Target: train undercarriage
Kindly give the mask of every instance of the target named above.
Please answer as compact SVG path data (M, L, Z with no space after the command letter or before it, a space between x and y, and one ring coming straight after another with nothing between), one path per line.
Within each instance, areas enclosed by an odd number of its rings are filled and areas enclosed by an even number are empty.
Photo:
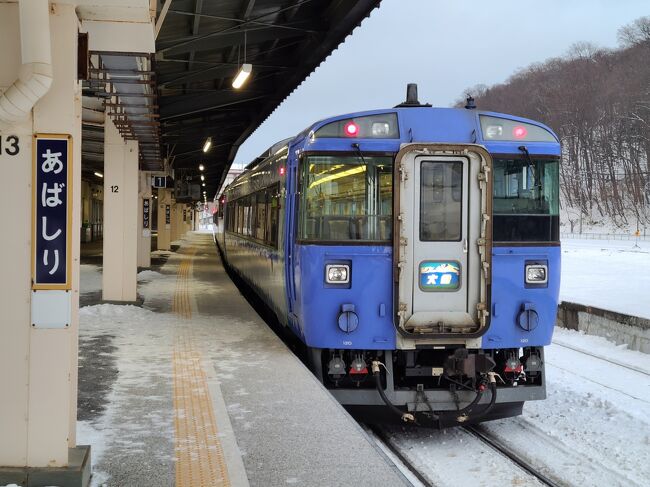
M317 376L343 406L366 422L396 420L441 428L481 422L521 414L523 403L529 400L540 400L546 397L544 374L543 347L516 349L477 350L463 347L440 347L423 349L394 351L310 349L310 365Z

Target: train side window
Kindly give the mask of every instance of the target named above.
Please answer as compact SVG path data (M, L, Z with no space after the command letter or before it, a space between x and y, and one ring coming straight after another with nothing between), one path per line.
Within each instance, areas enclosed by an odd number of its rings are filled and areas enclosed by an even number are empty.
M270 188L271 197L270 200L270 214L269 237L268 243L274 247L277 247L278 243L279 218L280 202L280 187L278 183Z
M254 235L257 240L264 241L265 239L266 208L266 190L256 193L255 230L255 235Z
M244 231L244 212L245 208L244 207L244 203L243 199L239 199L237 205L237 226L236 233L243 235Z
M270 244L271 242L271 235L270 231L271 227L271 206L272 192L272 188L269 187L264 190L264 207L265 211L264 216L265 216L264 227L264 242Z

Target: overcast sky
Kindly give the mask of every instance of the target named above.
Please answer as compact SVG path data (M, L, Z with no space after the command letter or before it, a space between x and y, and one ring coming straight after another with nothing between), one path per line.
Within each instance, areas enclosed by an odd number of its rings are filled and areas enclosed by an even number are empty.
M418 83L420 101L439 106L449 106L463 94L465 88L481 83L489 85L502 82L517 70L535 62L563 55L574 42L589 41L601 47L617 47L617 29L650 12L649 0L383 0L380 5L346 40L258 129L241 147L235 160L238 165L247 164L275 142L298 133L313 122L328 116L363 110L391 107L404 100L407 82Z

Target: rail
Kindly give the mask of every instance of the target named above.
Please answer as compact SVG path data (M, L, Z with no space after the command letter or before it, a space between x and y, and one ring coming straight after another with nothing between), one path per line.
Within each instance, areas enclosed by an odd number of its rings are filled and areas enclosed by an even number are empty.
M517 453L509 449L501 442L487 433L484 429L479 426L465 426L464 429L473 436L477 438L490 447L503 455L513 462L544 485L552 487L559 487L562 485L551 479L535 467L525 460Z

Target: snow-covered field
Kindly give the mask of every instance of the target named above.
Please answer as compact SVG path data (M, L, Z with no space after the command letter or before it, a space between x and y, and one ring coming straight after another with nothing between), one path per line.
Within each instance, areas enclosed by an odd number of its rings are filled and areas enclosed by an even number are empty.
M562 268L560 298L564 301L593 306L635 316L650 318L650 242L639 241L638 245L633 241L570 240L562 240Z
M564 485L587 486L647 486L650 478L650 361L650 355L627 350L603 339L567 330L556 330L556 343L546 349L548 399L526 403L522 417L484 423L487 430L550 477ZM388 433L392 441L411 462L437 486L471 485L475 486L540 485L519 468L460 428L440 432L402 427L390 429ZM576 348L595 349L599 358L564 347L561 342ZM614 363L634 365L638 370L632 370Z

